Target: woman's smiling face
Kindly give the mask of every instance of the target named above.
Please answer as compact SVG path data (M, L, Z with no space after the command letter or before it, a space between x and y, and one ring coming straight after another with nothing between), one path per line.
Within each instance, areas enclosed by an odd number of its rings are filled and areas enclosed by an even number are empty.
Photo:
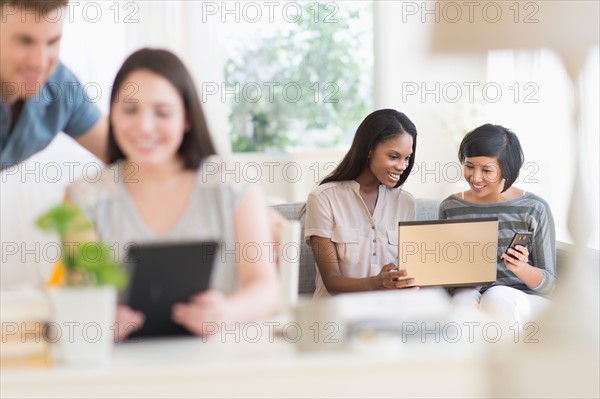
M115 139L119 147L129 161L144 165L158 165L175 161L186 130L186 118L183 100L173 85L165 78L147 70L135 70L125 79L116 102L112 105L112 121ZM135 89L132 95L131 90Z
M409 159L412 154L412 148L413 140L411 134L403 133L383 141L377 144L370 152L370 160L368 164L368 170L380 183L389 188L395 187L399 180L401 175L408 166Z
M492 157L481 156L475 157L466 157L463 163L463 169L464 177L469 185L474 196L482 200L493 198L501 194L504 184L501 170L497 159Z

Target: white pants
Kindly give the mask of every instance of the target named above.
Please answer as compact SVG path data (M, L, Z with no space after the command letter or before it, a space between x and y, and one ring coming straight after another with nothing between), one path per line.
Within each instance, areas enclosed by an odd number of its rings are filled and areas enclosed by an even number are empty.
M508 286L494 286L485 291L483 294L476 290L471 288L457 289L453 293L451 301L452 306L456 308L466 308L482 310L492 318L508 327L514 328L515 324L522 329L529 322L536 320L553 302L543 297L529 294Z

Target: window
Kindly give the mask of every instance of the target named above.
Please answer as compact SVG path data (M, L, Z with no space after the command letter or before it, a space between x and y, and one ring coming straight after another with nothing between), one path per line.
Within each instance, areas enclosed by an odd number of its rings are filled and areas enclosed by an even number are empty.
M225 84L211 89L221 91L221 100L228 105L230 135L233 151L250 151L304 149L331 147L350 142L359 123L373 107L373 61L372 2L298 2L256 3L239 4L237 11L232 5L229 11L241 18L227 18L218 26L225 42Z

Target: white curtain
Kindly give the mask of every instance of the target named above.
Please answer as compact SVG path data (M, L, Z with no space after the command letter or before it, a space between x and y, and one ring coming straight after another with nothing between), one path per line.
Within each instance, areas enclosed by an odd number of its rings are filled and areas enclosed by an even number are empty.
M84 82L102 87L102 96L98 104L104 112L108 112L110 86L118 69L127 55L142 47L165 48L177 54L184 62L193 76L199 91L203 82L223 82L223 71L224 55L220 38L217 34L217 18L207 18L202 24L203 1L138 1L117 3L107 2L97 2L102 11L102 17L92 24L89 18L74 18L73 22L66 25L62 43L61 58ZM224 133L227 128L227 109L217 96L210 96L203 105L217 147L221 153L227 153L231 150L228 138Z
M490 51L488 59L488 82L496 83L506 91L497 103L488 103L487 112L491 122L500 124L513 129L520 139L525 155L525 164L516 185L535 193L547 200L554 214L558 240L570 242L571 238L567 228L572 186L574 181L576 144L574 138L572 115L573 94L571 84L559 57L551 51L550 50ZM598 79L598 48L591 52L582 77L583 96L583 127L585 152L580 160L588 175L584 180L586 186L583 191L588 197L590 221L595 221L592 226L593 234L587 245L598 248L598 183L599 179L598 156L598 89L600 85Z

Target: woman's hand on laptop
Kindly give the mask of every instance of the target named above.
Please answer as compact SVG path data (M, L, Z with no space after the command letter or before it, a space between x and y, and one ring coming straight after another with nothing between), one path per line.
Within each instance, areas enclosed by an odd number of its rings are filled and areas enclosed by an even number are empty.
M141 328L145 320L144 314L138 311L136 311L125 305L117 305L116 314L116 321L114 327L114 342L122 342L126 337Z
M390 263L383 267L377 277L378 277L380 285L380 289L389 289L408 288L408 287L412 288L415 282L413 278L408 277L407 271L398 269L397 265Z

